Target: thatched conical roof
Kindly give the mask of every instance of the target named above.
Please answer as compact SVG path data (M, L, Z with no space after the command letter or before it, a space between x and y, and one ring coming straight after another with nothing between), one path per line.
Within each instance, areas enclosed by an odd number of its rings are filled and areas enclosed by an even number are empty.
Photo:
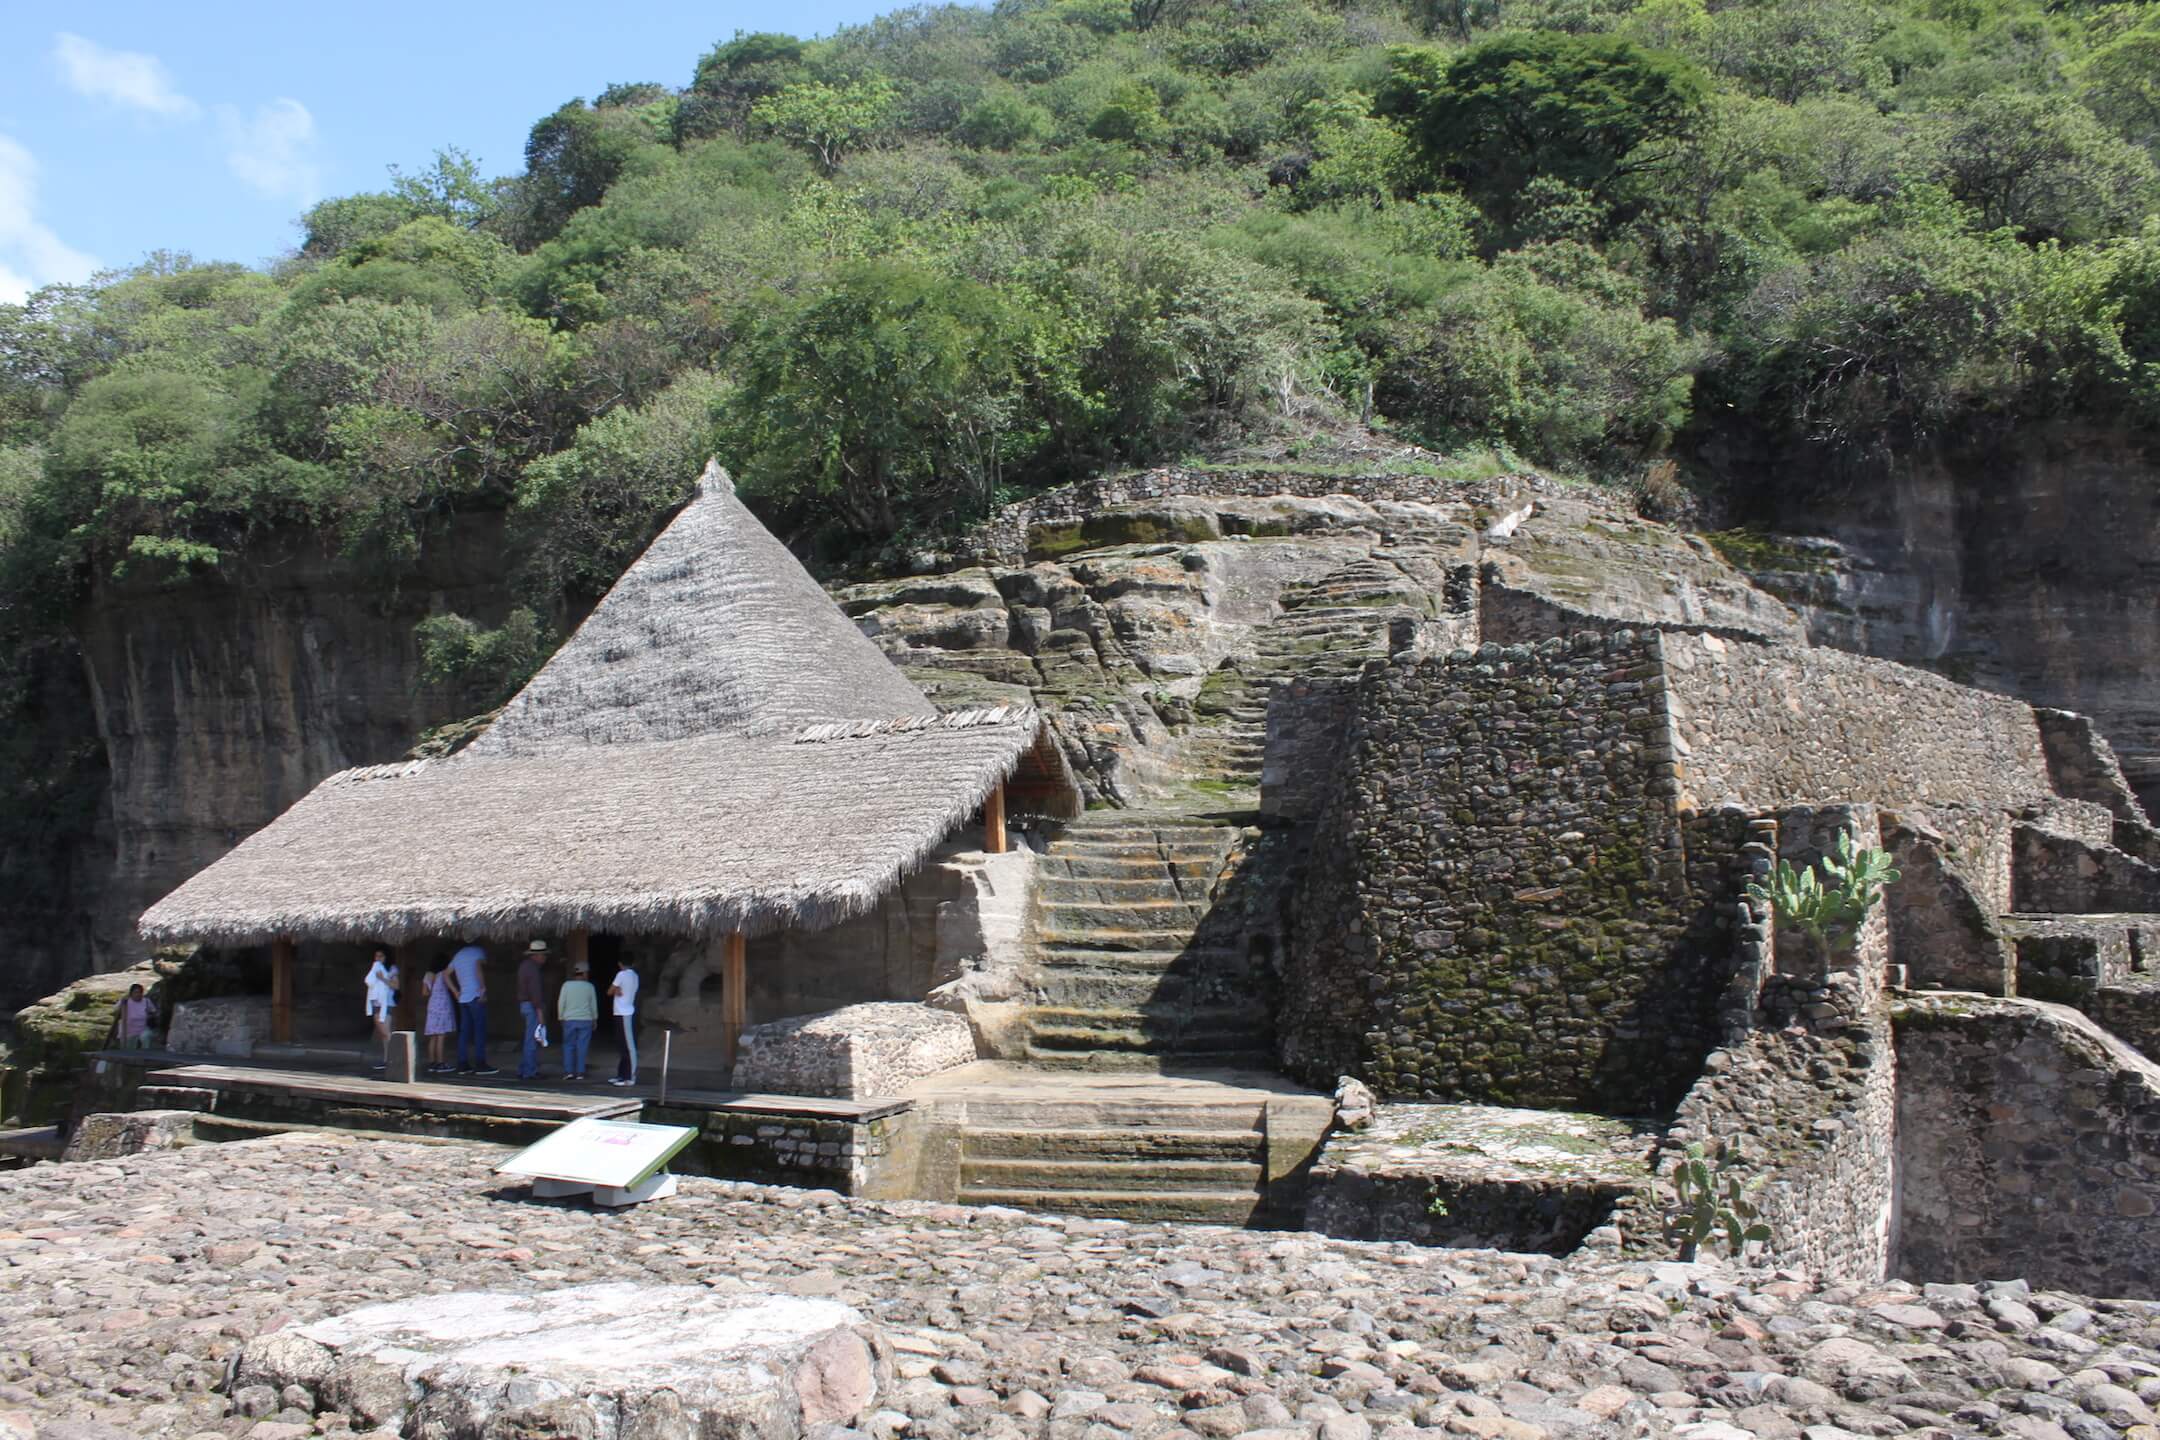
M701 477L697 496L617 582L580 628L469 749L478 756L528 755L566 745L634 743L706 736L774 734L833 719L879 720L936 713L929 701L835 605L799 562L739 501L725 472L714 464Z
M688 934L823 926L866 911L1021 766L1071 782L1037 712L1021 706L942 717L735 498L723 472L709 469L699 493L482 738L451 759L348 770L323 782L284 814L147 911L139 927L149 940L244 944L280 938L400 940L430 935L519 935L572 930Z

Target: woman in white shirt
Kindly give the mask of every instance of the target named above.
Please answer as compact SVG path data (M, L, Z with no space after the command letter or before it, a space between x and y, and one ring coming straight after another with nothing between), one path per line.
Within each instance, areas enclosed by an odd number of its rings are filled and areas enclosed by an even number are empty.
M383 946L374 949L373 962L365 978L366 1012L373 1023L375 1039L384 1058L371 1065L372 1071L386 1070L387 1048L391 1033L391 1013L396 1001L397 973L390 968L388 952Z

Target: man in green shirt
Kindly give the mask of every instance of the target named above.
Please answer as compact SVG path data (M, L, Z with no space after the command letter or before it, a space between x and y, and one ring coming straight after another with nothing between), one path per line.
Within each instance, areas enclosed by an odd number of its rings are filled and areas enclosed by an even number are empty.
M564 1077L565 1081L582 1081L587 1078L585 1072L590 1041L598 1018L598 1001L595 988L589 981L587 963L580 961L573 965L571 978L564 983L558 993L557 1017L562 1026Z

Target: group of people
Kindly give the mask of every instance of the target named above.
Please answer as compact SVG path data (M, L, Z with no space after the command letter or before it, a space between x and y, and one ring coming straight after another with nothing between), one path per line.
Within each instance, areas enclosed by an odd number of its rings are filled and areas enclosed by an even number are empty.
M501 1073L488 1059L487 952L478 944L466 943L450 955L437 957L421 980L424 1011L422 1030L427 1046L426 1073L489 1076ZM551 952L546 940L531 940L521 958L515 982L522 1035L517 1079L538 1080L541 1053L548 1045L550 1018L559 1023L564 1082L587 1081L588 1051L601 1015L601 1000L585 960L574 961L551 1006L546 997L545 967ZM638 1070L637 1023L640 977L632 962L625 961L611 978L607 992L608 1006L621 1042L621 1053L611 1085L635 1085ZM399 977L386 948L377 947L365 981L367 1010L379 1042L388 1045L398 1001ZM454 1066L444 1057L454 1035L456 1054Z

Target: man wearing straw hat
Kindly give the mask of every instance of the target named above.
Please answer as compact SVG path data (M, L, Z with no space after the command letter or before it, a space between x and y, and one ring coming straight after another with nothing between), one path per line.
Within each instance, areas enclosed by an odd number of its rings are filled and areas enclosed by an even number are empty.
M539 1051L545 1044L546 1009L544 996L543 967L548 957L548 945L544 939L532 939L521 961L516 980L521 1029L520 1061L517 1078L523 1082L539 1079Z

